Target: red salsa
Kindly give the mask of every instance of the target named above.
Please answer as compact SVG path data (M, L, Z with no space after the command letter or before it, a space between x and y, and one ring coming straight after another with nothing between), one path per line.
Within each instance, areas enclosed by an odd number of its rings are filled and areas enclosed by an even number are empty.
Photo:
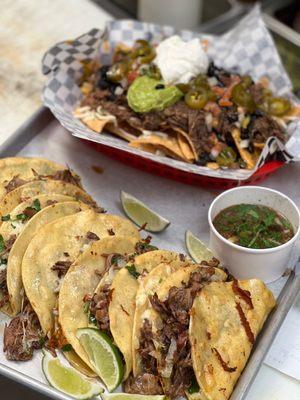
M223 237L240 246L255 249L263 249L276 247L285 243L291 239L294 235L294 231L290 222L286 217L267 206L254 204L237 204L224 209L213 219L213 224L216 229Z

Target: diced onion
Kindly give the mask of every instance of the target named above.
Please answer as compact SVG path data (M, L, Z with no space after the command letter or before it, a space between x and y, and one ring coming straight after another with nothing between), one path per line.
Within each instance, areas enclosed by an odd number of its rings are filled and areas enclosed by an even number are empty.
M216 86L218 83L218 81L216 77L209 77L207 80L210 86Z
M172 337L171 341L166 358L165 359L166 366L165 367L161 372L161 376L165 378L170 378L172 372L174 361L174 355L177 349L177 343L175 339L173 338Z
M249 146L250 140L248 139L244 139L246 140L241 140L241 141L239 145L240 148L247 148Z

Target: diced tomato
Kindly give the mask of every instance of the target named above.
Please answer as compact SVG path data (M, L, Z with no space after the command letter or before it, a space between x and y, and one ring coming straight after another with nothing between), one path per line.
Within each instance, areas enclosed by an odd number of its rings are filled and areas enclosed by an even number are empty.
M139 74L138 75L138 71L132 71L128 73L127 78L128 82L131 83L137 78Z
M228 100L224 97L225 98L221 98L219 101L219 105L222 107L229 107L233 105L233 103L229 100Z

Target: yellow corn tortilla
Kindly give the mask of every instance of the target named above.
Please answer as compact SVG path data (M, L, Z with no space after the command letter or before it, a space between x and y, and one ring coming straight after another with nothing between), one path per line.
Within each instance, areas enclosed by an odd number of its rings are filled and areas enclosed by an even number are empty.
M32 158L13 157L9 158L4 158L0 160L0 200L6 195L7 191L5 187L15 176L25 181L31 181L35 179L35 175L33 171L40 175L53 175L58 171L62 171L67 168L52 161L40 158ZM73 173L75 177L77 175Z
M138 238L135 234L132 238L128 235L125 236L116 236L104 238L94 243L84 252L79 256L70 268L65 277L60 288L59 299L59 321L65 337L80 358L92 369L94 369L76 336L77 329L89 326L88 316L84 311L84 304L83 299L85 295L94 293L101 277L100 273L104 273L106 266L106 257L102 255L114 253L125 254L133 253L136 242ZM126 292L130 292L130 288L126 288ZM125 352L123 357L127 358L127 353ZM125 335L123 339L128 339ZM124 351L121 346L120 351ZM119 341L115 344L119 345Z
M239 129L233 129L232 133L231 133L235 143L239 151L241 157L246 164L248 170L249 169L253 169L255 166L258 159L259 155L256 153L251 154L247 149L241 148L240 144L241 140L241 134Z
M60 194L70 196L75 199L83 202L93 207L97 206L94 201L85 191L78 187L72 184L61 181L49 180L37 180L23 185L10 192L4 197L0 200L0 216L8 215L11 211L21 203L32 197L42 194Z
M189 331L193 366L200 389L200 392L204 394L208 400L228 400L234 387L246 364L253 346L250 342L241 321L236 303L240 304L254 336L256 338L262 327L268 315L276 303L273 295L261 280L254 279L250 280L238 281L238 286L244 290L249 291L254 308L250 309L248 304L233 292L232 282L215 282L203 288L197 296L192 306ZM228 367L233 368L231 372L225 371L217 355L216 349Z
M12 315L18 314L21 310L24 294L21 271L22 260L29 243L42 227L51 222L60 218L88 209L87 205L83 203L75 201L71 198L67 196L57 195L42 195L38 197L41 204L41 211L36 214L23 226L16 228L18 236L9 253L7 263L7 286L10 299L10 311ZM10 222L8 221L1 226L0 231L7 239L14 232ZM12 218L25 208L23 202L17 207L15 208L11 214ZM47 198L53 201L59 201L58 203L47 206ZM31 199L24 203L26 203L30 203Z
M111 283L112 293L109 308L110 329L115 343L123 354L126 366L124 377L126 380L132 368L132 334L135 305L135 299L138 286L138 281L124 268L114 274L107 272L99 282L100 278L96 279L93 267L98 269L102 262L102 252L93 250L103 242L101 240L93 245L91 249L93 254L86 253L84 257L81 255L68 272L62 284L59 297L59 318L64 333L68 341L85 363L89 365L89 361L76 336L76 330L79 323L81 327L86 327L88 324L87 318L83 311L83 295L88 294L99 293L105 283ZM178 254L164 250L155 250L134 257L133 263L137 272L144 275L163 261L168 261L179 259ZM89 283L84 283L82 290L84 293L71 299L71 303L76 304L73 319L68 309L70 302L67 298L67 293L72 292L71 288L75 286L81 290L81 286L75 283L78 278L79 270L83 269L82 265L89 267L85 274L89 276ZM106 249L105 253L112 253L111 249ZM120 251L112 251L114 252L123 253Z
M158 288L156 292L159 300L164 301L168 298L168 295L171 288L174 287L180 288L187 284L192 273L197 272L202 272L203 270L204 275L207 267L202 265L196 264L192 264L184 268L181 268L173 273L165 279L163 281ZM162 356L161 351L161 347L159 343L156 348L157 356L158 370L160 375L162 378L162 382L165 392L168 392L170 385L170 377L172 370L168 370L168 366L164 365ZM152 325L152 330L154 334L160 329L163 322L157 312L151 309L151 313L152 317L151 321ZM212 282L222 281L226 281L227 275L224 271L218 268L214 268L214 275L212 275L207 283L208 285Z
M97 239L89 238L89 232L94 234L101 239L110 235L111 228L116 236L121 235L125 235L137 241L140 237L138 231L132 223L126 219L113 215L96 213L92 210L82 211L74 215L68 216L48 224L39 230L38 234L32 239L24 255L22 263L22 279L26 294L31 304L39 319L43 331L45 335L51 335L54 327L53 309L55 308L58 296L59 288L63 278L59 279L57 272L51 268L59 261L67 261L72 262Z
M99 284L95 292L99 294L104 284L111 283L112 291L111 301L109 305L109 309L110 329L115 342L118 347L121 351L125 360L126 368L124 376L124 381L128 376L132 369L132 335L135 307L135 303L138 286L138 280L131 275L126 268L122 268L112 279L111 274L107 272ZM159 264L161 260L170 261L178 258L178 254L165 250L154 250L135 257L133 262L128 265L134 265L138 273L144 276Z
M141 358L138 351L139 347L141 329L145 318L153 319L153 310L149 299L149 295L153 295L164 281L168 277L176 271L193 265L192 261L188 259L182 262L179 255L171 260L163 261L148 273L143 279L139 279L136 297L136 304L133 327L133 341L132 345L133 361L133 375L136 376L142 372L142 367Z

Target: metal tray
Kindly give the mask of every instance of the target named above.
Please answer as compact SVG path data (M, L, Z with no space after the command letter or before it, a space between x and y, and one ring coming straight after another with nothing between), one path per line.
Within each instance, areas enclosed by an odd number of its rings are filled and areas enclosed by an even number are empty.
M184 248L183 237L186 229L190 229L204 240L208 240L207 208L216 193L156 177L120 164L93 150L78 139L74 138L55 121L51 113L46 108L40 108L28 121L15 132L7 142L0 147L0 157L4 157L17 155L42 156L67 164L76 170L83 179L83 184L95 199L112 213L120 213L120 204L116 200L119 190L124 190L146 199L149 193L151 205L172 221L171 226L164 232L153 238L153 243L165 248L182 252ZM269 317L262 331L257 340L248 363L241 376L232 395L230 400L244 400L269 348L273 341L287 313L300 290L300 278L293 269L288 277L282 278L268 286L278 298L278 306ZM54 389L48 385L41 370L41 352L36 353L32 361L22 363L7 361L2 352L2 340L4 325L10 319L0 314L0 373L31 388L56 399L70 399L72 398ZM91 166L100 164L104 169L104 174L98 175L92 170ZM297 247L293 259L297 259ZM296 265L294 260L290 265Z

